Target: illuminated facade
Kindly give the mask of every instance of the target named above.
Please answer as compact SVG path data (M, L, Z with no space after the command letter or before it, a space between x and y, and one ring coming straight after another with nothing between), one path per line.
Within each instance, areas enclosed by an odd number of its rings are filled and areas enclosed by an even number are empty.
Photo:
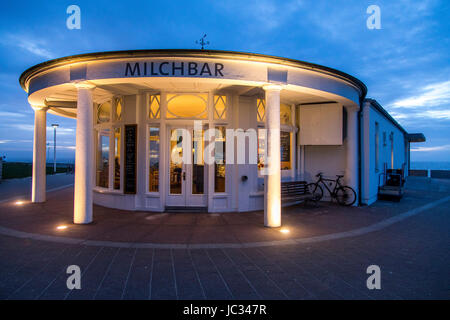
M127 210L163 211L169 209L196 209L214 212L265 210L266 226L279 226L281 222L280 183L283 179L300 179L311 181L318 171L330 176L344 174L345 183L357 191L361 202L373 202L372 189L364 187L375 183L366 173L361 162L371 162L370 155L364 155L364 134L361 108L366 94L366 86L356 78L336 70L299 61L263 55L221 51L185 50L144 50L87 54L52 60L30 68L22 74L20 81L35 112L35 127L33 165L33 202L45 201L46 112L77 119L74 216L74 223L88 223L92 221L92 203ZM399 144L395 159L397 165L406 164L408 144L404 130L391 118L384 116L383 121L391 123ZM264 159L271 159L271 174L263 173L267 166ZM239 128L244 135L244 145L239 139ZM227 158L229 148L234 152L233 159ZM227 129L234 129L235 136L227 135ZM209 151L214 163L206 160ZM238 162L239 153L245 162ZM253 150L256 158L252 162Z

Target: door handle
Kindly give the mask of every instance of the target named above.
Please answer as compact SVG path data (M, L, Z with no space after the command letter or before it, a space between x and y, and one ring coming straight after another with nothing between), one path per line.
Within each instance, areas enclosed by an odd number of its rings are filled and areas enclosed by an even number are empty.
M187 173L183 172L183 180L186 180L186 174Z

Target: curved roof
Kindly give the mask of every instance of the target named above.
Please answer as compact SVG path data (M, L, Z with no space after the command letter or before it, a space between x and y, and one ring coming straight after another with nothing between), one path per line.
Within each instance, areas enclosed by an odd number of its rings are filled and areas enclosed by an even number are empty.
M360 98L364 98L367 92L367 88L362 81L344 72L331 68L315 64L297 60L275 56L251 53L229 51L217 50L177 49L155 49L151 50L130 50L90 53L68 56L47 61L36 65L28 69L22 73L19 79L20 84L23 89L28 92L28 81L35 75L46 70L76 62L86 62L96 60L127 58L164 57L182 57L215 58L236 59L272 63L288 66L301 68L328 74L342 79L351 83L360 89Z

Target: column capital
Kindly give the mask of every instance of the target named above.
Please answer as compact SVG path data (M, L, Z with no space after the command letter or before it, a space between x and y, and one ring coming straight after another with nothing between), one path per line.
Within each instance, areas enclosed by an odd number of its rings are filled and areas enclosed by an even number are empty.
M47 111L49 108L48 107L44 105L45 106L37 105L31 105L31 108L35 111Z
M96 86L95 85L91 83L86 81L81 81L83 82L74 82L75 87L78 89L90 89L92 90L96 88Z
M282 85L276 84L266 84L261 87L266 91L281 91L283 87Z

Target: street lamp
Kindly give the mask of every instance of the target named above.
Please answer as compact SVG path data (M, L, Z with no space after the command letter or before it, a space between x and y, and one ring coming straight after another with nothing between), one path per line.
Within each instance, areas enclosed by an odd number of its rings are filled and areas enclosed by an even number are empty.
M58 126L59 128L59 125L57 124L53 124L51 125L54 129L54 163L53 172L56 173L56 130Z

